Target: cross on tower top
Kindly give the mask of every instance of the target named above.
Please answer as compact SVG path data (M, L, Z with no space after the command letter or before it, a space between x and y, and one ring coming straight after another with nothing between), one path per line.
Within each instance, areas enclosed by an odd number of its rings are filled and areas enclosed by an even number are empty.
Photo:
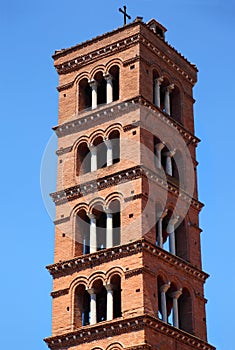
M123 6L124 10L121 8L119 8L119 10L124 16L124 25L126 25L126 21L127 17L129 19L131 19L131 16L127 14L127 10L126 12L127 9L125 5Z

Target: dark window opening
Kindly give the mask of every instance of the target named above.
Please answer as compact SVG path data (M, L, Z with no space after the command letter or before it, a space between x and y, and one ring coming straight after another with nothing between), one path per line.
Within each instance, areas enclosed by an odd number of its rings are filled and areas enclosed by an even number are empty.
M79 328L79 327L87 325L90 323L90 296L88 292L86 290L84 285L80 285L76 288L75 293L74 316L74 320L75 326Z
M106 320L107 318L107 292L105 287L103 285L98 291L96 295L96 306L97 318L97 322L101 322Z
M102 72L98 72L95 76L94 78L97 82L98 86L97 87L97 103L98 105L107 103L106 90L107 83L104 77Z
M84 78L79 83L79 111L81 111L85 109L90 108L92 104L92 90L88 82L88 79Z
M77 153L77 175L81 175L91 171L91 158L90 151L87 145L87 143L83 142L78 146Z

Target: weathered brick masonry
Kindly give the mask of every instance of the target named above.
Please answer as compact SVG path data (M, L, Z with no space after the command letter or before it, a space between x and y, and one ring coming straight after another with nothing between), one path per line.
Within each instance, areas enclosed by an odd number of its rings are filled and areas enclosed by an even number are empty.
M47 267L53 278L53 291L52 336L45 340L50 349L88 350L149 349L174 350L215 349L207 343L204 286L208 275L202 271L200 241L199 213L203 205L198 200L196 169L196 148L199 140L194 134L193 98L192 89L197 80L197 69L164 40L166 29L154 19L145 24L138 18L133 22L123 27L70 48L56 51L53 57L55 66L59 76L59 109L58 124L54 129L58 137L58 161L57 192L52 194L56 207L55 230L55 262Z

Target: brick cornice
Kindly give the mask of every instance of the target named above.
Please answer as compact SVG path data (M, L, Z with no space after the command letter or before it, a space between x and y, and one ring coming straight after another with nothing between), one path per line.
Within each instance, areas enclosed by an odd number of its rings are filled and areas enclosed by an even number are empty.
M154 245L143 238L143 239L137 241L103 250L95 252L90 254L84 255L68 260L49 265L46 267L52 276L55 278L66 275L75 271L80 271L85 269L92 268L105 262L110 261L115 261L115 260L143 252L143 251L148 252L157 257L166 263L171 265L184 271L192 277L199 280L205 282L209 275L177 256L170 253L159 247ZM127 279L133 275L138 274L145 272L152 272L151 270L141 267L136 269L128 270L124 273Z
M81 344L88 343L93 341L115 336L125 333L137 332L149 328L155 332L159 332L184 344L200 350L215 350L215 348L204 341L194 336L179 329L169 325L156 318L146 315L142 315L123 319L121 318L106 322L99 323L92 326L86 326L73 331L68 332L64 334L54 336L44 339L50 349L58 349L72 347ZM127 349L152 349L150 344L133 346Z
M147 177L152 181L156 182L160 186L175 196L180 196L183 200L187 202L191 205L196 209L200 211L204 205L196 199L191 197L185 192L176 184L171 180L165 181L157 171L155 172L141 165L138 166L134 167L120 171L104 177L93 180L71 187L52 193L51 196L55 204L58 205L83 197L90 193L94 193L94 189L98 191L123 183L140 178Z
M81 67L90 63L97 59L97 58L101 59L102 58L124 50L136 43L141 43L157 55L164 61L172 67L193 85L196 83L196 80L189 76L190 73L185 71L182 67L182 63L176 65L175 61L171 60L166 53L169 48L173 52L178 55L183 62L194 71L197 72L196 66L188 61L185 57L166 41L159 36L155 34L153 39L157 38L162 43L164 48L164 53L159 49L148 39L143 35L142 30L137 33L126 37L116 41L112 41L112 44L108 45L102 47L97 50L92 51L83 55L79 55L75 58L71 60L66 61L61 64L54 64L58 74L65 74L72 71L77 70ZM138 22L132 22L126 26L104 34L98 37L70 48L61 50L54 54L53 57L55 59L66 55L79 49L92 44L103 39L108 36L111 36L121 31L125 31L126 28L132 26L144 26L152 35L153 33L146 23ZM63 89L61 86L57 89Z
M97 122L99 124L107 120L111 120L115 118L118 118L122 115L137 110L140 106L144 106L151 109L155 114L156 118L159 118L171 126L176 128L186 142L191 142L196 145L200 142L200 139L190 132L183 127L180 123L157 107L152 103L141 96L137 96L133 98L122 102L118 102L114 103L110 106L106 104L94 110L80 112L76 115L72 116L70 121L67 122L54 127L52 128L56 133L58 137L61 137L84 130L92 126ZM127 131L132 128L144 126L141 121L125 125L123 130ZM62 148L58 151L62 152Z

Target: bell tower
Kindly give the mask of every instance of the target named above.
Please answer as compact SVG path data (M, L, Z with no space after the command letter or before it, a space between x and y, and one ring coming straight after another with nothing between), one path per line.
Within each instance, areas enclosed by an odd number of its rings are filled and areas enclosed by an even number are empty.
M193 97L192 91L197 79L197 68L171 46L165 39L166 29L154 19L146 23L138 16L133 22L115 30L72 47L56 51L53 56L55 67L59 76L59 106L58 125L53 128L58 138L58 160L57 191L51 195L56 206L54 263L46 267L53 278L52 303L52 336L45 339L49 348L55 350L114 350L129 349L190 350L194 349L209 350L216 349L207 343L204 286L208 275L202 270L201 259L199 215L203 205L198 199L196 147L199 141L194 132Z

